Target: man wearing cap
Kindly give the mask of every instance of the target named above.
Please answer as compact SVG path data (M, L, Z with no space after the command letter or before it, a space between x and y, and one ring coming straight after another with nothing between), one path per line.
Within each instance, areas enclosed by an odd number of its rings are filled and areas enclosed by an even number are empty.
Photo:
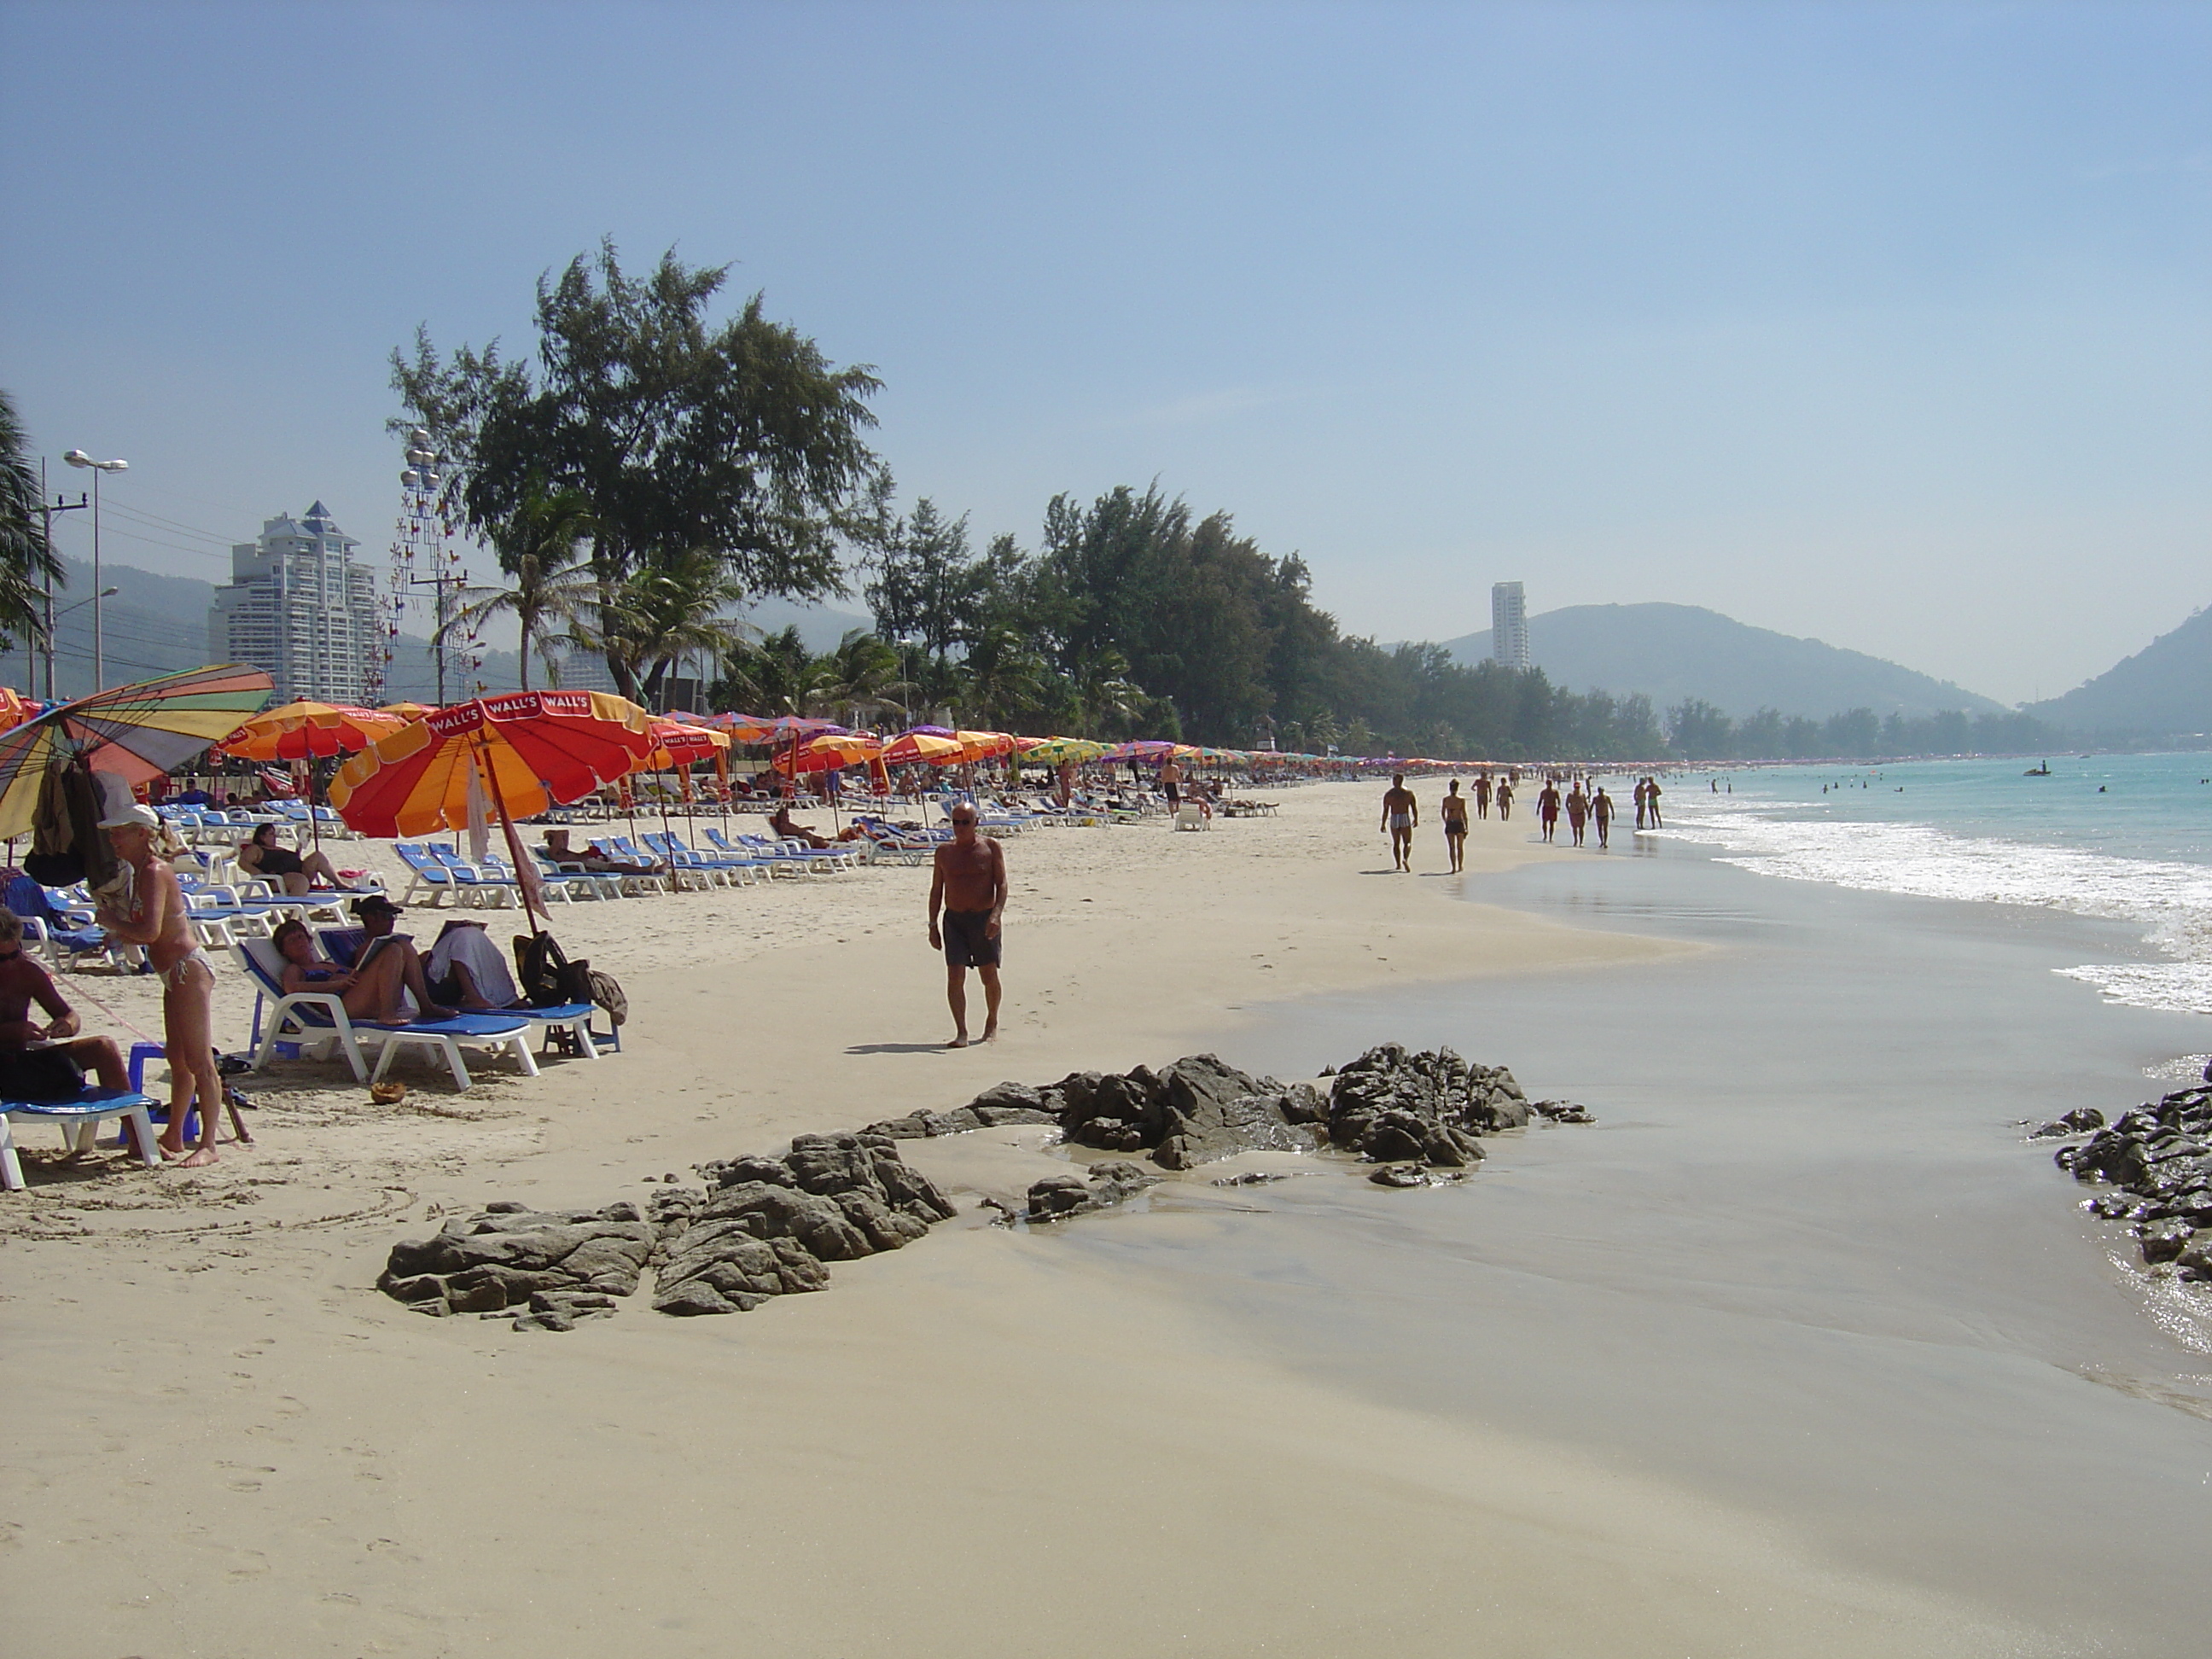
M411 936L393 934L396 921L404 908L380 892L356 898L348 908L360 924L365 941L355 961L357 973L377 940L390 940L382 949L398 953L402 962L398 981L416 1005L415 1018L434 1019L449 1018L456 1011L434 1002L428 984L427 964L417 951Z
M112 938L143 947L162 982L165 1046L173 1083L168 1121L157 1144L164 1158L181 1158L184 1167L200 1167L219 1161L214 1141L225 1097L216 1068L212 1034L213 964L191 936L181 890L171 866L155 854L160 819L148 806L134 804L109 815L99 825L132 878L124 897L101 904L97 919ZM198 1146L186 1156L181 1138L186 1116L197 1100L201 1127Z
M1003 851L997 841L978 835L978 811L972 803L963 801L951 810L953 841L935 849L928 909L928 938L931 947L942 949L947 966L947 1000L956 1024L956 1035L947 1047L969 1047L965 980L969 967L975 967L984 987L988 1016L981 1041L988 1043L995 1039L1001 994L999 972L1002 949L1000 927L1009 890Z

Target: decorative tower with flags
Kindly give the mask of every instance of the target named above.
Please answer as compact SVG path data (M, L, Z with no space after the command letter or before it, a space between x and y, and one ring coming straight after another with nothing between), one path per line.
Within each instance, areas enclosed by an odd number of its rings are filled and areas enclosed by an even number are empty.
M470 581L455 541L456 528L442 500L447 458L434 447L428 429L419 427L409 429L401 482L404 497L392 549L388 599L380 632L375 695L389 697L404 626L419 590L428 590L431 605L430 631L435 668L435 696L440 703L478 692L483 643L472 629L459 641L447 637L447 625L454 611L454 595Z

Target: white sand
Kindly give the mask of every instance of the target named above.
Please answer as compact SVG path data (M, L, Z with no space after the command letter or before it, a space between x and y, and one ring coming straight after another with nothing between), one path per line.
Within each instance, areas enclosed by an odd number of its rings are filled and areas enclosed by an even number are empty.
M951 1224L905 1252L835 1267L833 1290L724 1320L668 1321L636 1304L564 1336L410 1314L371 1288L389 1243L500 1195L561 1205L643 1197L648 1176L917 1108L949 1108L991 1082L1174 1058L1265 1000L1407 981L1666 957L1680 947L1571 930L1462 902L1449 878L1392 876L1368 786L1317 786L1284 793L1282 817L1180 836L1157 826L1035 832L1012 842L1006 1031L993 1048L945 1053L941 974L921 937L926 871L884 866L830 879L556 910L563 943L622 977L634 1008L623 1054L453 1094L422 1069L406 1106L380 1109L332 1069L292 1065L258 1088L257 1139L210 1171L57 1170L33 1158L33 1191L0 1197L0 1376L16 1436L0 1467L0 1583L9 1592L11 1651L52 1656L655 1652L806 1655L1066 1653L1803 1654L2035 1651L1976 1611L1839 1570L1794 1539L1576 1453L1341 1399L1296 1378L1138 1284L1033 1237ZM1005 1133L916 1150L917 1161L975 1188L1018 1184L1039 1156ZM86 974L67 987L92 997L158 1030L150 986ZM1553 855L1495 823L1476 826L1475 869ZM241 1043L250 997L227 983L220 1032ZM1418 864L1442 866L1432 827Z

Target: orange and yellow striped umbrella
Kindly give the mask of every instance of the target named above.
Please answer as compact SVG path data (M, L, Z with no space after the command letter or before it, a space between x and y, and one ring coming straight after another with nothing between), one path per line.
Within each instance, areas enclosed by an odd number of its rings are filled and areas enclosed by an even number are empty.
M330 788L330 801L349 824L366 836L412 836L468 825L471 777L479 778L490 815L514 821L581 797L630 773L655 748L647 712L625 699L596 691L534 691L477 699L441 709L363 750L340 769Z
M350 706L338 706L302 700L257 714L223 739L216 752L234 757L263 762L321 757L358 752L373 743L402 730L410 720L398 714Z
M380 706L376 713L390 715L395 715L408 722L425 718L437 711L436 707L408 701L402 701Z

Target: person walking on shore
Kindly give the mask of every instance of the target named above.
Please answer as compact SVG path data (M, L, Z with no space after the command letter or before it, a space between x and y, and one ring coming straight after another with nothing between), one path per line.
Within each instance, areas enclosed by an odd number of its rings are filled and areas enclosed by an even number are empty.
M1458 780L1450 781L1447 793L1441 802L1440 810L1443 835L1446 841L1449 871L1454 873L1463 873L1465 841L1468 831L1468 798L1461 793Z
M933 949L942 949L947 967L947 999L957 1031L948 1048L969 1047L965 980L968 968L975 968L985 992L987 1017L981 1041L995 1040L1001 999L1002 917L1008 894L1008 879L1001 844L978 833L978 813L973 802L961 802L950 812L954 840L936 848L928 905L928 940Z
M1510 778L1498 781L1495 793L1499 820L1502 823L1510 820L1514 793Z
M1541 840L1547 843L1552 842L1555 834L1560 804L1560 798L1555 782L1547 775L1537 799L1537 805Z
M1413 833L1419 821L1417 799L1405 787L1403 775L1394 776L1392 788L1382 797L1381 828L1391 836L1395 870L1410 872L1410 858Z
M1645 785L1645 804L1650 829L1656 830L1662 827L1660 805L1662 790L1655 779L1647 779Z
M1492 780L1486 772L1478 777L1474 790L1476 814L1477 817L1487 820L1492 792Z
M164 1158L181 1158L184 1167L203 1167L219 1161L214 1141L225 1097L216 1066L212 1037L214 975L211 962L191 937L179 885L171 866L154 855L160 819L149 808L134 804L100 822L112 847L133 876L126 906L102 907L97 918L112 938L146 947L149 961L162 982L165 1046L173 1079L168 1121L157 1143ZM200 1142L188 1156L181 1141L186 1116L197 1101L200 1115Z
M1634 809L1635 829L1640 832L1645 826L1646 804L1645 785L1642 779L1638 779L1633 787L1632 793Z
M1603 787L1599 785L1591 801L1591 815L1595 829L1599 850L1606 850L1609 844L1609 830L1614 810L1613 804Z
M1585 825L1589 810L1589 801L1583 792L1582 782L1577 780L1565 799L1565 805L1571 829L1572 845L1581 848L1584 843Z
M1163 762L1158 775L1160 786L1170 812L1174 812L1179 805L1182 778L1182 770L1173 756L1170 754Z

